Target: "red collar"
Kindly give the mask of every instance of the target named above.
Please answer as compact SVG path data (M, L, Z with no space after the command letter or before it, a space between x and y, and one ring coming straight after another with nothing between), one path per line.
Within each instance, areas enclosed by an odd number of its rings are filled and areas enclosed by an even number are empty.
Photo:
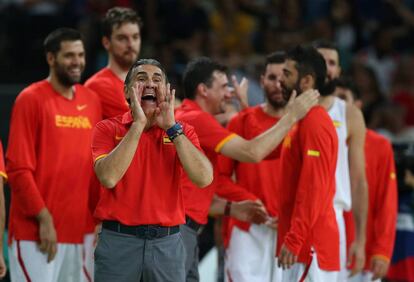
M184 110L198 110L202 111L202 108L193 100L188 99L184 99L181 105L181 108Z

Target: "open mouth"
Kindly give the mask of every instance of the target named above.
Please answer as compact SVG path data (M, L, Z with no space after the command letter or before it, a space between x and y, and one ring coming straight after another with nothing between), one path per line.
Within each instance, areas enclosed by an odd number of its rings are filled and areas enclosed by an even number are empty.
M145 101L150 101L155 102L156 100L156 99L155 95L149 94L147 94L143 96L142 97L141 99Z

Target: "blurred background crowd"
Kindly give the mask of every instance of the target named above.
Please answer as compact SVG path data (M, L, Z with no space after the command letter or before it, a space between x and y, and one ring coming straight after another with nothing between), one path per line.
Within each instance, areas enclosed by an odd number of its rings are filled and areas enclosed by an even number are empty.
M123 6L134 8L143 19L141 58L157 58L166 69L169 79L180 97L181 78L183 70L190 59L203 55L211 57L229 66L232 72L249 79L249 104L253 105L263 102L264 98L259 85L259 79L265 55L278 50L285 50L298 44L308 43L317 39L327 39L335 42L339 49L343 73L351 77L361 97L367 126L385 135L395 144L397 163L402 171L414 166L414 136L414 0L189 0L0 0L0 7L0 136L7 148L7 136L11 107L16 96L22 88L47 76L48 70L43 51L43 39L54 29L65 26L79 29L83 35L87 54L84 81L107 64L107 55L101 44L100 20L110 7ZM414 174L402 174L400 192L412 194L414 183ZM400 211L414 206L411 196L400 204ZM414 244L410 243L403 246L414 258Z
M362 97L364 113L368 127L380 130L395 142L414 141L414 77L410 72L414 67L413 47L414 0L261 0L252 1L244 0L86 0L2 0L0 6L0 84L26 84L44 78L47 73L47 66L44 59L42 41L52 29L63 26L73 27L82 31L86 42L87 64L85 79L106 65L106 54L100 41L100 20L108 8L118 5L132 7L138 11L144 22L142 32L143 46L140 58L149 57L157 58L167 69L170 80L179 89L182 71L189 60L200 55L210 56L230 66L233 71L249 77L251 82L250 104L261 102L262 96L255 91L255 84L260 74L259 68L266 53L323 38L332 40L339 46L342 69L352 77Z

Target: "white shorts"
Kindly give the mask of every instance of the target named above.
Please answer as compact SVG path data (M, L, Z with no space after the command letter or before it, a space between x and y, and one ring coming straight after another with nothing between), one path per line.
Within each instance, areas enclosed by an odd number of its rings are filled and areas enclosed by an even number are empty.
M280 281L285 282L299 282L303 277L305 282L328 282L337 281L338 271L327 271L320 269L317 260L316 252L315 254L314 252L312 261L307 274L305 276L306 265L301 263L297 263L288 269L283 271L282 278Z
M276 231L264 225L260 225L252 224L248 232L242 230L235 226L232 231L228 249L226 250L225 263L225 271L226 281L249 282L263 282L280 281L282 271L277 267L276 254Z
M374 282L381 282L381 279L372 280L372 276L373 276L372 272L368 271L364 271L364 272L356 274L355 276L348 278L347 282L369 282L373 281Z
M342 282L347 281L348 274L347 263L347 259L346 238L346 230L344 218L343 213L343 209L338 207L335 207L336 220L337 222L339 234L339 243L340 265L340 270L338 273L338 277L337 282Z
M59 243L57 246L57 252L54 260L47 264L47 256L39 250L37 243L34 241L19 241L13 240L11 246L9 246L10 273L11 277L11 281L21 282L22 281L45 282L77 282L82 281L82 244L67 244Z
M91 234L86 234L84 237L84 241L82 253L83 263L82 276L83 274L83 281L87 282L91 282L94 281L94 252L96 243L95 240L96 237L94 233L89 233Z

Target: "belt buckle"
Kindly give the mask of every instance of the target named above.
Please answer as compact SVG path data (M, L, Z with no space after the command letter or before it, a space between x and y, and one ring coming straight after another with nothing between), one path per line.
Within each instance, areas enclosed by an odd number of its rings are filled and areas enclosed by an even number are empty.
M145 239L150 239L148 240L154 239L159 237L160 233L157 227L155 226L145 226L142 234Z

